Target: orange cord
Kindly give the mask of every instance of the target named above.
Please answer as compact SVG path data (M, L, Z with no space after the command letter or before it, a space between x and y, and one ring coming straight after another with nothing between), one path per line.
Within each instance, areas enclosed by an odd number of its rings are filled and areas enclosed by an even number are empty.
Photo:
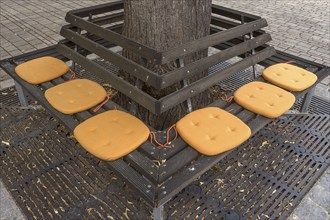
M162 144L157 141L155 132L150 132L150 141L153 145L153 141L159 146L157 147L166 148L173 148L173 146L170 146L171 142L177 139L178 135L178 133L176 129L176 125L175 124L170 127L169 128L166 133L166 140L165 144ZM169 141L170 133L170 132L173 128L175 132L175 138L174 136L173 140Z
M297 62L292 60L290 61L284 62L287 64L295 63Z
M71 74L71 78L70 76L69 81L75 79L76 75L76 73L70 68L69 70Z
M110 100L110 96L107 95L107 98L94 109L93 112L97 112L98 110Z
M170 146L168 146L164 144L159 143L157 140L155 132L150 132L150 141L153 145L153 141L159 146L157 147L166 148L173 148Z
M178 133L176 129L176 124L173 125L167 130L166 135L166 141L165 145L167 145L171 143L173 141L177 139L178 135ZM170 132L173 128L175 132L175 136L173 140L169 141L170 133Z
M221 96L221 99L224 101L229 103L230 102L233 100L234 96L227 97L227 95L225 94Z

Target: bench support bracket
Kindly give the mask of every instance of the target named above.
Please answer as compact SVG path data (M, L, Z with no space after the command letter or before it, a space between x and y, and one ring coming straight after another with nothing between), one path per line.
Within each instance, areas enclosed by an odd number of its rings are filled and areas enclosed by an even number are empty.
M26 94L22 87L15 81L13 82L15 82L15 86L19 99L21 106L22 107L26 107L28 106L28 102L26 96Z
M311 102L311 100L315 90L315 86L311 88L305 95L303 99L303 101L300 111L302 113L307 113L308 111L309 106Z

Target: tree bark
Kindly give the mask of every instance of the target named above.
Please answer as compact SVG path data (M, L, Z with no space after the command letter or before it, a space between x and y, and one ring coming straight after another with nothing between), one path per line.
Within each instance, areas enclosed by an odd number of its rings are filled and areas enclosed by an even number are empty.
M153 48L158 51L162 51L205 36L209 34L211 14L211 0L124 0L124 23L123 34L128 37L138 42ZM157 129L163 129L173 124L187 113L187 105L183 103L178 106L171 109L159 115L154 115L142 107L138 107L137 116L148 124ZM168 88L158 91L151 87L144 85L142 89L154 97L158 99L182 87L179 83ZM177 68L174 61L164 65L156 65L151 61L146 64L147 68L151 69L159 74L164 74ZM207 105L211 99L207 91L192 98L193 109ZM184 57L184 61L186 65L202 57L207 56L207 50L203 50ZM132 51L128 51L124 50L123 55L139 63L141 59ZM208 72L204 72L190 80L190 83L204 76ZM134 79L126 75L130 81L134 83ZM122 105L126 105L123 101Z

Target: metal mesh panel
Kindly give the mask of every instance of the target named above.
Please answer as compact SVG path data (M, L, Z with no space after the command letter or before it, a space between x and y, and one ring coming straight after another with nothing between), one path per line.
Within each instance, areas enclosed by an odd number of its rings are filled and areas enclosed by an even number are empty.
M172 199L165 207L168 219L194 219L198 218L215 219L273 219L284 218L290 214L295 207L329 165L329 141L330 131L328 123L329 115L306 115L304 116L284 116L272 122L239 148L235 150L227 157ZM92 218L137 219L151 219L151 210L138 195L110 170L106 163L98 160L91 156L82 149L62 125L44 111L40 110L13 108L1 108L1 115L0 176L27 218L41 218L54 219L59 218L88 219Z

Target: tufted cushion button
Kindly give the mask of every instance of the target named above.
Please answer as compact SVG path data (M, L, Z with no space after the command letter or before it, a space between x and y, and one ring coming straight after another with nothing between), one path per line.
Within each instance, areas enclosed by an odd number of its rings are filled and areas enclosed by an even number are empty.
M110 146L111 145L111 141L105 141L103 145L102 143L102 146Z
M231 133L232 132L235 132L237 130L234 128L230 128Z
M234 98L237 103L247 109L251 111L269 118L275 118L281 115L291 108L295 101L295 96L288 92L280 88L273 85L261 82L251 82L239 88L234 94ZM245 96L250 93L253 91L254 98L252 99ZM261 87L265 89L261 91L259 90L255 90L252 88L258 88ZM268 102L271 100L273 102Z
M281 63L283 64L276 64L271 66L267 68L263 71L262 76L268 81L282 88L292 91L301 91L306 89L313 85L317 80L317 76L313 73L299 67L293 65L287 64ZM280 74L282 75L277 75Z
M77 126L74 130L74 136L81 145L82 147L95 156L103 160L115 160L133 151L147 140L149 136L149 129L145 124L135 117L125 112L117 110L110 110L90 118ZM113 119L117 119L117 123L111 123Z
M176 125L178 132L185 142L189 144L193 148L203 154L208 155L215 155L227 151L236 147L246 140L247 140L251 133L250 128L239 119L233 115L221 109L214 107L208 107L198 110L194 111L182 118ZM197 119L199 120L199 126L191 126L191 122ZM234 128L236 132L228 132L228 128ZM216 116L218 119L214 120Z
M129 135L134 133L134 131L130 130L129 130L124 133L127 135Z
M16 73L24 80L32 84L38 84L55 79L63 75L69 71L69 67L62 61L56 58L48 56L47 56L28 61L19 65L15 68Z
M212 136L214 137L210 137L210 140L214 141L216 138L216 136Z
M95 82L85 79L78 79L70 81L57 85L45 91L45 97L50 104L57 110L63 113L68 114L73 114L82 111L86 110L98 104L103 101L106 97L106 92L103 87Z

